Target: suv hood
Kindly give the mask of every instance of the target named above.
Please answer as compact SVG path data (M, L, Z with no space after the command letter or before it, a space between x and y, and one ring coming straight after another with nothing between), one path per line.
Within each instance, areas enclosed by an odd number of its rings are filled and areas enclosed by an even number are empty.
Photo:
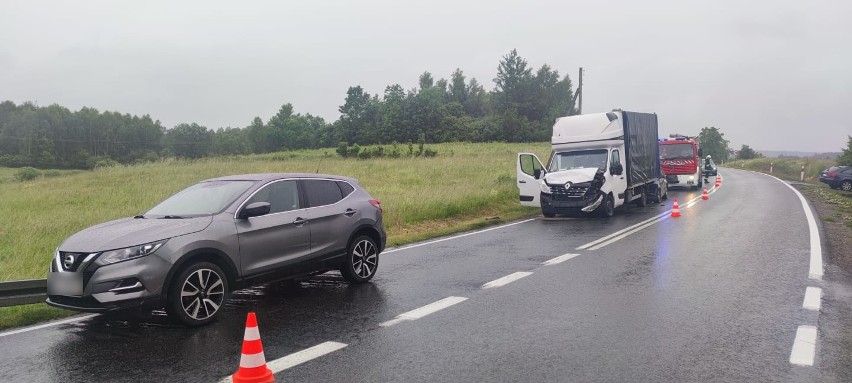
M583 168L579 169L574 169L552 172L545 174L544 179L549 185L562 185L568 182L573 184L589 182L593 181L595 176L599 169L597 168Z
M212 222L212 216L201 217L180 219L155 219L149 218L143 219L125 218L112 221L93 226L76 233L68 238L58 248L63 251L80 252L97 252L128 247L202 231Z

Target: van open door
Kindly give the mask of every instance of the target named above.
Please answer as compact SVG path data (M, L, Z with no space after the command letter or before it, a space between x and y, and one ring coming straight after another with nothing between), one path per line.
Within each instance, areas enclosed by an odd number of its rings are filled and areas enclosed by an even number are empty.
M542 164L535 154L529 153L518 153L517 168L517 185L519 189L519 198L522 206L540 207L540 179L545 172ZM538 174L538 179L535 175Z

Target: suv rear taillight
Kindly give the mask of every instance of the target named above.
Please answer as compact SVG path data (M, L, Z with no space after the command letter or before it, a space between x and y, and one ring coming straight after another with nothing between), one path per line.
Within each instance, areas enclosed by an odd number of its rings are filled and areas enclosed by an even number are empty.
M383 213L383 209L382 209L380 201L375 199L372 199L368 202L372 205L378 209L380 213Z
M836 172L829 172L825 174L827 175L825 176L830 177L837 177L838 173Z

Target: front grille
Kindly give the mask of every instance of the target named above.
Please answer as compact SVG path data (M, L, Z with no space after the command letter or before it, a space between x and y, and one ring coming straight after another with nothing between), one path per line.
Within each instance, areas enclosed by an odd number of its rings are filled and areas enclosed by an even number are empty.
M60 251L59 254L59 263L61 266L63 271L76 272L80 265L88 254L84 253L64 252Z
M566 189L563 185L549 185L552 195L554 200L560 200L582 198L586 194L590 187L588 186L583 186L573 185L569 188Z

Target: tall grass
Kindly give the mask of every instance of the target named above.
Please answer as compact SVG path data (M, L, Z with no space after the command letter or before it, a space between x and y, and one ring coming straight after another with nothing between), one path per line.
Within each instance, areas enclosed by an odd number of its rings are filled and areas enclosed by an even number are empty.
M143 212L170 195L200 180L231 174L275 172L327 173L355 177L375 197L381 201L385 211L384 218L390 244L398 244L480 225L485 218L498 216L505 220L528 214L532 211L519 206L515 175L516 152L531 151L543 156L550 152L548 143L516 144L495 143L485 144L452 143L428 146L439 153L433 158L342 159L329 149L275 153L262 155L228 157L191 161L169 159L155 163L97 169L93 171L22 182L0 182L0 281L45 277L51 257L59 243L71 234L94 224Z
M836 165L836 161L821 159L795 158L760 158L748 160L731 160L723 166L738 169L744 169L769 173L772 166L772 174L780 178L788 180L800 180L801 172L801 167L805 165L805 181L813 183L818 181L820 173L827 168Z

